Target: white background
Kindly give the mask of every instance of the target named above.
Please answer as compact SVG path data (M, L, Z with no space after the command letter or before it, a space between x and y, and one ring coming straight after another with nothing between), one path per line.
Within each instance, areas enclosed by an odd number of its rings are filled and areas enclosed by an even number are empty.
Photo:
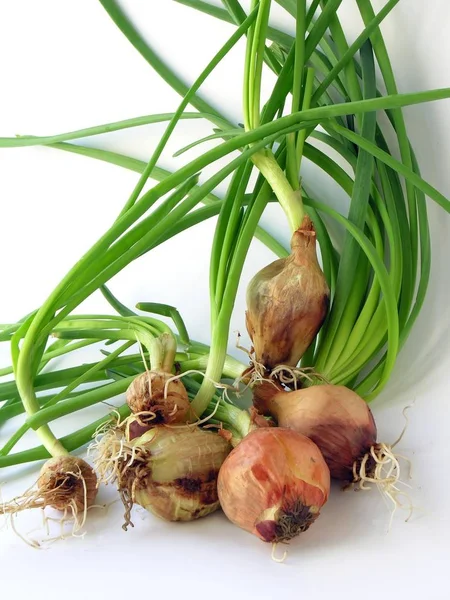
M389 512L379 495L334 492L317 525L290 546L288 558L282 566L270 560L270 547L234 527L219 513L192 524L167 524L137 510L134 531L122 532L120 505L90 514L86 538L58 542L42 552L30 549L6 527L0 531L1 592L5 597L32 598L119 597L138 594L162 597L269 598L315 598L360 596L366 598L448 598L449 524L450 489L448 484L449 368L449 220L444 212L430 205L434 257L430 293L422 315L402 355L390 385L373 406L382 440L393 441L403 426L402 409L413 401L409 427L398 449L413 459L412 497L418 509L407 525L399 512L388 535ZM159 79L114 26L99 3L91 1L31 0L0 1L0 79L1 87L0 136L56 133L135 116L175 110L179 98ZM13 322L40 304L65 272L113 221L136 181L136 174L89 159L42 148L0 150L0 286L0 322ZM208 342L207 268L213 229L212 221L176 239L127 268L110 286L127 305L144 300L174 303L182 310L192 337ZM449 86L450 12L448 0L401 0L383 28L401 92ZM189 83L232 32L232 28L167 0L128 0L122 3L142 32ZM449 197L450 105L449 101L405 109L409 131L425 178ZM203 95L236 120L240 119L243 48L242 43L207 81ZM158 141L164 125L154 125L84 141L145 159ZM170 156L179 147L210 132L210 126L198 120L179 125L161 164L173 168L194 156L193 152L175 161ZM231 330L244 330L243 291L250 275L273 258L262 245L255 241L244 275ZM37 477L35 467L0 471L4 499L23 491ZM305 162L304 173L314 191L330 201L346 202ZM341 11L350 39L361 30L355 0L344 0ZM283 217L273 208L263 221L279 239L288 240ZM39 525L39 514L30 514L16 521L23 534ZM94 296L84 308L90 312L106 310L101 296ZM293 27L285 13L276 7L274 22ZM0 346L1 367L10 363L6 343ZM101 502L115 498L111 490L101 490ZM62 434L66 424L57 422L54 431ZM89 414L94 417L107 409L98 407ZM269 74L264 83L268 90L273 79ZM384 3L378 0L373 3L377 11ZM36 445L33 436L25 442Z

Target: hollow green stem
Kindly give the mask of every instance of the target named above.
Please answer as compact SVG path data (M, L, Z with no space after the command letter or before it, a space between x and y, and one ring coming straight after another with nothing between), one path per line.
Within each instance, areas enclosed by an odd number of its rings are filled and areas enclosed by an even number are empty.
M302 106L302 110L306 110L310 108L314 82L315 74L314 68L307 68L305 83ZM307 134L307 129L303 129L299 131L297 138L296 151L297 177L298 179L298 172L299 174L303 153L303 149Z
M132 118L110 123L50 136L42 136L22 135L14 137L0 137L0 147L25 147L39 145L47 145L100 135L123 130L131 128L169 121L174 117L174 113L160 113L162 114L146 115ZM179 118L189 120L210 118L212 114L197 112L184 112ZM226 129L230 126L224 119L222 126Z
M124 418L130 414L130 408L125 404L112 411L107 415L80 429L68 435L61 438L61 444L66 448L68 452L72 452L84 446L90 442L98 429L108 423L113 423ZM49 458L51 455L44 445L34 448L0 457L0 468L42 460Z
M297 0L296 7L296 25L295 48L294 65L291 113L299 111L302 106L302 97L303 75L305 64L306 5L306 0ZM299 189L299 163L297 151L296 152L298 134L290 134L287 139L287 152L286 171L287 177L293 189L295 190Z
M303 220L304 214L304 209L300 190L294 190L290 184L285 174L276 160L271 150L266 149L252 156L252 159L255 165L266 179L276 196L282 208L286 215L292 232L296 231L300 226Z
M221 307L216 320L212 326L212 333L211 350L205 377L197 394L191 406L194 415L201 415L206 409L214 393L214 382L218 381L225 362L227 344L231 317L241 273L250 244L257 224L262 214L270 196L270 187L265 183L257 195L253 204L249 209L248 215L241 232L227 278L227 284L223 296Z
M44 403L41 410L52 406L69 397L72 392L78 387L88 381L91 375L102 371L119 356L134 344L134 342L127 342L108 355L106 358L85 371L80 377L76 378L60 392ZM4 455L9 454L12 449L23 436L30 429L30 425L27 420L14 434L0 450L0 455Z

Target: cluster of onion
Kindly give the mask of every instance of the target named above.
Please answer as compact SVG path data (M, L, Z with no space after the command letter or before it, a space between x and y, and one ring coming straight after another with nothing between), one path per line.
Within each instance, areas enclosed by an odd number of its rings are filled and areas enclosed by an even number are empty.
M310 219L306 216L300 229L294 233L291 244L292 252L288 258L276 261L256 275L248 288L247 299L248 306L247 319L248 330L253 342L257 363L261 363L269 371L279 364L295 367L317 334L325 318L329 299L329 291L316 257L316 236ZM260 383L254 387L254 406L262 415L270 415L280 427L290 428L314 441L322 453L333 477L346 483L376 482L381 480L377 466L385 464L393 457L391 449L387 444L378 444L376 426L370 409L365 401L353 391L343 386L328 385L316 385L303 389L287 391L273 380Z
M277 427L262 429L248 435L224 462L219 475L219 498L224 511L231 521L267 542L285 541L306 530L317 517L329 494L331 477L347 484L356 484L363 488L366 482L382 484L387 495L395 493L398 474L397 463L391 446L377 443L377 430L370 408L360 396L344 386L316 385L292 391L284 387L274 376L280 366L295 367L317 334L326 316L329 302L329 290L317 260L315 231L310 219L306 215L301 226L292 236L290 257L271 263L255 276L248 286L246 324L254 349L254 365L264 369L265 378L258 377L253 386L253 404L258 413L272 418ZM386 464L391 467L386 477Z
M132 414L125 421L101 433L94 444L96 450L95 465L100 482L116 484L125 508L125 518L124 529L133 524L131 520L131 509L135 503L161 518L170 521L188 521L205 516L219 508L217 492L217 480L219 469L231 449L229 441L215 432L204 430L194 423L187 391L181 379L172 373L174 352L168 353L163 351L163 360L152 360L152 368L137 376L127 390L126 399ZM157 344L168 347L164 334L154 341L154 351Z
M219 497L222 508L231 521L267 542L284 542L305 531L318 516L329 495L330 487L330 471L319 448L310 438L279 422L279 427L263 428L248 434L225 460L219 475ZM291 240L291 253L288 258L275 261L257 273L248 286L246 324L254 347L255 361L269 372L280 364L295 366L317 334L326 316L329 302L329 290L316 256L316 237L312 221L305 215L301 226L294 233Z
M330 493L330 476L346 482L372 480L381 448L376 442L376 427L368 405L356 394L343 386L319 385L289 392L273 378L254 385L253 398L255 410L273 420L255 419L239 440L228 436L201 428L191 410L188 393L181 379L172 373L176 344L174 337L164 334L151 343L151 369L136 377L128 389L126 399L132 414L125 421L101 433L95 442L97 475L82 459L62 456L45 464L39 480L37 494L24 499L23 507L50 505L60 510L85 511L94 502L98 483L115 483L125 507L125 530L131 523L131 509L137 504L168 521L188 521L205 516L221 507L231 521L266 542L285 542L307 529L317 518ZM329 291L316 257L315 228L306 216L301 226L292 236L291 255L268 266L255 276L248 288L247 326L255 349L255 363L263 366L268 375L280 365L295 366L320 329L328 310Z
M248 426L239 428L242 437L222 435L193 423L187 391L181 379L168 371L167 367L144 372L135 379L127 391L127 401L132 413L123 423L102 433L96 442L96 469L100 482L116 484L125 507L125 530L131 523L131 510L134 504L138 504L162 519L173 521L187 521L208 515L221 506L230 520L268 542L286 541L306 529L316 519L328 497L330 484L329 470L318 447L307 437L286 428L270 427L265 419L248 420ZM232 451L231 441L236 445Z

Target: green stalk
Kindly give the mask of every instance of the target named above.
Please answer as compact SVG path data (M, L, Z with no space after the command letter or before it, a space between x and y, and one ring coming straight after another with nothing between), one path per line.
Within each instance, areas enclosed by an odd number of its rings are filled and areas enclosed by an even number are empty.
M125 404L109 413L109 414L86 426L68 435L61 438L61 444L66 448L68 452L72 452L82 447L91 441L94 435L98 429L108 423L113 423L124 418L130 414L130 408ZM46 459L52 456L43 445L6 456L0 456L0 469L15 465L17 465Z
M60 134L49 136L33 136L23 135L10 138L6 137L0 137L0 147L27 147L37 145L47 145L104 134L141 126L169 121L173 119L175 113L161 113L163 114L147 115L128 119ZM201 119L210 118L210 114L198 112L185 112L179 117L182 119ZM230 126L224 119L222 126L226 129Z
M376 16L369 22L364 30L355 40L342 55L336 64L332 68L317 88L313 95L311 105L316 105L319 99L337 77L344 67L350 63L362 46L377 29L380 24L388 15L400 0L389 0Z
M415 192L412 184L407 179L406 184L411 242L412 260L413 268L409 302L411 304L414 293L417 270L416 266L418 261L417 247L418 231L417 206ZM380 29L378 27L370 38L377 58L386 88L388 94L396 94L398 91L394 75L385 44ZM402 162L409 170L413 170L413 164L410 145L408 140L404 118L401 110L393 110L392 115L398 139L400 153ZM367 25L375 16L372 6L369 0L357 0L358 7L364 22Z
M304 111L310 108L314 82L315 72L314 68L308 68L306 74L305 85L302 104L302 110ZM297 181L298 179L298 174L300 170L303 153L304 146L307 134L307 129L301 129L298 134L296 148L297 170Z
M67 399L74 390L88 380L91 375L102 371L121 354L134 344L134 340L133 342L128 342L122 345L101 361L85 371L80 377L76 378L60 392L44 403L41 410L54 405L63 400ZM27 420L13 435L4 446L0 449L0 455L4 455L9 454L12 449L23 436L30 429L30 425Z
M388 325L388 342L387 359L379 382L373 394L379 393L386 384L389 378L397 357L399 345L399 327L396 298L391 285L390 278L382 261L373 245L362 232L362 231L347 219L334 210L322 203L308 199L308 204L320 211L328 214L339 223L344 226L356 241L369 260L379 281L384 298L384 308Z
M239 230L239 225L242 221L243 215L243 201L252 171L252 165L250 161L236 170L229 187L219 217L215 233L210 263L211 319L213 325L220 310L227 279L227 270L234 254Z
M146 312L148 312L171 318L178 330L181 342L189 347L190 343L190 338L185 323L176 307L165 304L157 303L141 302L136 305L136 309Z
M293 85L291 112L294 113L299 111L302 106L302 96L303 74L305 63L305 43L306 25L305 21L306 15L306 0L297 0L296 21L295 52L294 64ZM290 184L294 190L299 190L299 163L297 151L297 135L291 134L287 139L287 150L286 173Z
M47 335L57 323L66 316L83 300L107 281L124 267L135 259L166 234L168 227L176 223L206 195L239 166L240 162L245 162L250 156L278 137L279 132L270 136L265 137L262 141L254 143L238 157L232 161L186 198L171 214L156 225L144 236L133 234L133 239L141 238L130 249L126 237L120 240L113 251L118 258L88 283L86 279L86 272L80 276L79 284L80 290L70 296L70 301L47 326L41 329L41 336ZM74 270L66 276L67 279L71 278L75 272L79 270L82 263L87 262L92 254L98 255L100 249L113 235L117 236L119 225L123 227L123 221L127 221L135 210L140 208L139 204L155 193L160 196L165 187L169 185L167 179L140 198L140 201L123 216L120 221L115 223L113 227L83 258L76 266ZM53 302L58 301L57 307L62 306L58 297L59 288L63 288L66 295L68 287L61 282L51 298ZM185 167L174 174L174 178L181 178ZM190 168L200 160L205 159L205 155L190 163ZM286 133L296 130L298 126L293 126L283 131ZM252 136L254 132L250 132L246 135ZM142 228L142 221L137 227ZM216 148L210 152L216 152ZM97 261L102 262L103 258Z
M68 144L56 144L51 146L60 150L67 151L110 163L136 172L141 173L145 167L146 163L128 156L96 148L78 145ZM288 253L285 248L264 229L259 226L255 233L255 237L264 244L280 258L286 257ZM206 219L219 212L220 206L215 207L215 212L212 203L221 203L220 199L212 194L208 194L202 200L211 210L204 212ZM151 175L151 177L157 181L162 181L174 173L156 166ZM179 221L174 227L173 231L177 232L182 230ZM192 212L189 216L185 217L184 221L192 219ZM168 239L172 236L165 236Z
M321 339L321 344L316 357L316 364L318 371L325 374L330 373L349 336L355 320L355 313L359 307L354 307L353 314L347 314L343 320L344 313L348 307L357 264L360 253L354 239L347 234L340 262L335 296L327 326L325 337ZM357 159L355 178L348 219L361 229L366 219L373 169L373 158L370 153L360 152ZM371 46L368 41L361 50L361 57L363 72L364 98L372 98L376 93L375 68ZM362 137L369 140L374 140L376 128L376 113L365 113L362 120Z
M42 425L36 432L42 443L52 457L64 456L69 454L62 444L55 436L48 425ZM16 375L17 388L21 397L24 408L28 415L32 415L39 411L40 407L35 394L32 381L27 381L25 386L22 387ZM17 371L17 366L19 342L23 334L28 329L30 322L33 316L24 322L12 337L11 344L12 360L15 372ZM30 364L36 363L36 355L33 351L29 357ZM37 352L37 356L42 355L44 348L42 346L36 348ZM24 391L28 392L23 396Z
M255 32L255 27L253 26L249 28L247 35L246 54L244 64L244 75L243 98L243 103L244 127L246 131L252 129L253 103L251 84L252 66L252 55L253 43ZM258 0L252 0L251 5L251 10L255 10L258 5Z
M239 23L240 24L245 17L245 13L241 7L236 10L237 3L226 0L222 0L223 4L227 7L227 10L208 3L201 0L173 0L178 3L187 6L204 13L231 24ZM282 46L289 47L291 46L293 40L291 36L275 28L269 26L267 32L268 39Z
M283 171L278 164L271 150L267 149L254 155L252 159L254 163L270 185L287 217L292 232L296 231L300 226L303 220L304 214L304 209L300 190L294 190Z
M270 195L269 185L264 184L251 207L249 207L249 213L238 240L232 263L229 268L226 287L223 296L220 310L211 331L211 351L203 382L191 406L194 415L201 415L206 409L215 391L214 382L218 380L223 369L226 353L229 329L232 312L234 306L237 290L246 256L257 224L264 210Z

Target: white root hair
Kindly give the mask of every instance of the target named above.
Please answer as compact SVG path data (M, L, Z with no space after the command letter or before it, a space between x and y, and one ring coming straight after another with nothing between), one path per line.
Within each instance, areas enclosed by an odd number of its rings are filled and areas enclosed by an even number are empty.
M208 381L213 384L216 389L222 390L227 400L231 402L228 396L228 391L232 391L234 393L238 393L239 389L235 385L231 385L216 381L211 378L207 377L205 373L199 370L193 369L184 372L173 376L167 379L165 383L164 390L164 398L167 398L168 388L171 382L175 380L179 380L188 375L192 374L196 374L201 376Z
M404 436L408 425L408 419L405 412L412 406L410 405L403 409L402 413L406 421L399 437L393 444L379 443L372 446L362 459L354 462L353 467L353 482L356 490L368 491L375 484L381 495L391 503L392 507L388 530L390 530L395 512L400 508L408 511L406 522L412 517L414 507L408 494L398 486L412 487L401 480L401 467L400 460L404 460L409 466L408 478L411 478L411 461L402 455L394 453L394 449ZM406 503L401 502L401 498L406 499Z
M96 436L94 441L89 447L90 452L95 451L94 462L97 473L98 483L115 484L117 488L125 510L124 515L124 523L123 527L126 531L128 526L134 526L131 520L131 511L134 504L136 487L148 474L147 462L148 458L148 452L143 444L139 444L138 438L130 442L124 436L126 420L117 426L112 427Z
M253 347L249 350L240 344L240 334L238 331L237 338L236 347L246 353L249 358L250 366L241 376L235 380L235 386L238 387L240 383L244 382L245 386L244 390L250 387L251 388L260 383L265 382L271 383L278 382L286 386L293 386L297 391L299 383L306 380L311 383L318 380L326 384L330 383L324 376L315 371L314 367L307 367L301 368L280 364L273 368L269 373L267 368L261 363L257 361Z
M271 557L274 562L279 563L284 563L288 555L288 554L287 550L283 551L283 555L281 557L277 557L276 555L277 545L278 547L278 542L273 542L272 544L272 548Z
M0 509L0 514L4 514L6 518L5 525L9 523L13 532L25 543L35 549L42 549L46 544L59 540L66 539L65 524L71 524L70 537L84 537L87 532L79 533L84 527L86 523L87 511L100 505L88 506L88 490L86 481L80 469L64 473L66 477L73 477L81 482L83 490L83 509L80 514L75 498L71 498L63 512L62 517L58 518L50 517L45 513L45 509L51 506L60 491L64 489L67 479L63 479L56 487L48 489L39 489L36 482L31 486L20 496L14 498L8 502L1 500ZM18 530L15 520L20 512L38 507L42 512L43 525L45 537L40 542L30 537L31 532L23 534ZM54 537L50 537L49 522L57 522L60 527L60 534ZM67 515L69 508L71 514Z

